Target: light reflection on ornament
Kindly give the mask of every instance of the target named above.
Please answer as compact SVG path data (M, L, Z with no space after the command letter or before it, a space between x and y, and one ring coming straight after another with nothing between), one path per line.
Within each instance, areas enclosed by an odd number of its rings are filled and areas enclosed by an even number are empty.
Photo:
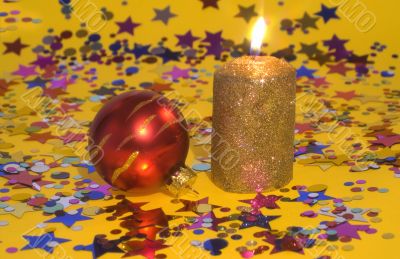
M148 131L145 127L141 127L138 131L139 135L142 136L146 136L148 132Z
M161 111L161 117L166 120L168 121L169 120L174 119L174 116L172 112L170 112L172 111L166 108L163 108Z
M147 137L151 135L150 133L151 127L149 126L152 121L158 116L154 114L145 119L140 125L136 131L137 131L136 137L137 136L138 136L142 138Z
M147 163L143 163L141 166L141 168L144 172L147 168L148 170L149 165Z

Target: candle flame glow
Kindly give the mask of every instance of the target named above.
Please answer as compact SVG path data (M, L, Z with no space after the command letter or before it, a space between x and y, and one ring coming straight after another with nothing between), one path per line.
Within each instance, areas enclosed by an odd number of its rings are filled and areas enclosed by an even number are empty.
M262 43L266 29L266 25L265 21L263 17L259 17L254 26L252 31L251 44L251 50L250 50L253 55L258 55L260 52Z

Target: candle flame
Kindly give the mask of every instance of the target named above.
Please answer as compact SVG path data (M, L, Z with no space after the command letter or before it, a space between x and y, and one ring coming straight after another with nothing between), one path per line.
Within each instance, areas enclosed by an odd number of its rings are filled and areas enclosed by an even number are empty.
M257 55L259 54L266 29L266 25L265 21L263 17L259 17L254 26L252 31L251 46L251 53Z

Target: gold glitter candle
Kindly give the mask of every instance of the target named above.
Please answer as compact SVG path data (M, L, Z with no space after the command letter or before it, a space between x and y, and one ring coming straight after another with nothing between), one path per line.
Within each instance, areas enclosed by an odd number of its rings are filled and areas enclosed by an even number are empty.
M264 191L270 191L284 186L292 179L293 165L293 151L295 115L295 99L296 85L295 69L284 60L268 56L246 56L238 58L226 63L215 72L213 94L213 130L211 150L212 154L212 179L215 184L226 191L241 193L250 193L260 189Z

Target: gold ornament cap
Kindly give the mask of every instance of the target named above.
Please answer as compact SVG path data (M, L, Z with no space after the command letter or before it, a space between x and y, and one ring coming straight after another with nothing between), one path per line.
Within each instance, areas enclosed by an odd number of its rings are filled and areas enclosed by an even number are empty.
M192 191L196 193L198 193L196 191L192 189L192 187L196 180L197 176L197 174L193 171L187 167L185 166L186 167L181 167L173 173L169 179L167 180L166 185L167 190L176 197L180 196L188 191Z

